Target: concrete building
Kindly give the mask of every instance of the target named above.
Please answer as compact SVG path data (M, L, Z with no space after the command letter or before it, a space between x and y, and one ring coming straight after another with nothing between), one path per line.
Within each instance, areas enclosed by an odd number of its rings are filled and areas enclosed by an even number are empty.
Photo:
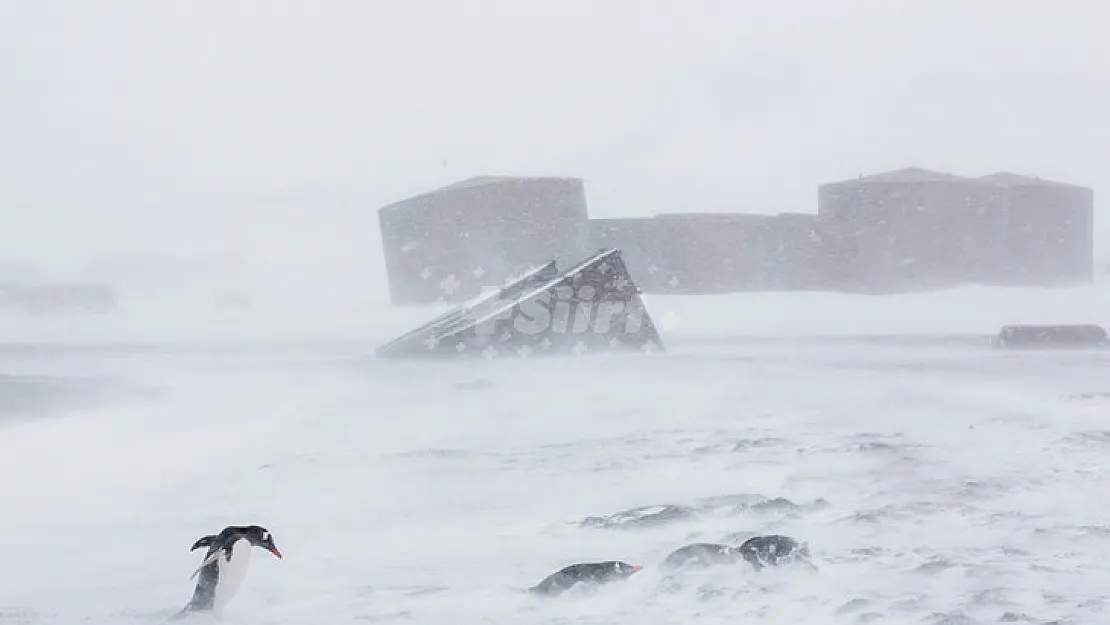
M781 213L768 220L764 250L762 286L769 290L801 290L826 288L835 266L828 264L824 254L826 242L830 237L823 220L815 214L801 213Z
M1005 172L982 176L978 180L1001 189L1007 208L1007 217L1005 225L1005 270L1001 278L1002 283L1017 285L1046 286L1092 282L1094 278L1094 228L1093 189Z
M660 246L660 234L659 221L653 218L605 218L607 219L589 219L589 246L592 250L613 248L620 249L631 276L645 292L666 292L668 276L664 268L664 255Z
M599 249L619 248L633 279L648 293L724 293L741 291L814 289L882 293L942 288L969 283L1047 286L1092 281L1094 272L1093 192L1088 188L1008 173L971 178L917 168L908 168L819 186L817 213L750 214L670 213L648 218L588 219L584 186L578 178L476 177L381 208L379 214L391 299L397 306L466 301L530 269L555 261L566 266Z
M475 177L379 208L379 219L391 299L393 305L422 305L437 301L458 302L477 296L486 288L499 286L511 277L554 260L563 264L574 263L586 254L588 230L586 201L583 181L573 178L529 177Z
M852 245L844 245L840 252L849 256L840 259L846 282L840 287L868 292L895 292L944 287L966 282L997 282L1004 273L1006 254L1005 227L1007 212L1005 195L999 186L964 177L917 168L908 168L850 180L820 185L818 193L818 214L829 222L842 239L854 238Z
M760 290L791 290L831 288L830 281L843 273L829 253L839 241L823 219L814 214L785 213L774 216L745 214L664 214L649 218L590 219L590 248L614 247L623 250L631 273L647 293L718 293Z
M657 215L659 244L665 287L664 292L698 294L759 290L763 287L768 227L772 217L768 215L734 214L683 213Z

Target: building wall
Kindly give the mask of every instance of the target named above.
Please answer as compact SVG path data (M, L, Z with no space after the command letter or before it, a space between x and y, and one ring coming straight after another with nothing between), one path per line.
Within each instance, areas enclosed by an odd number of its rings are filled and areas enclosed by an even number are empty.
M657 216L662 264L665 271L666 292L679 293L721 293L762 289L768 224L772 217L765 215L731 214L664 214Z
M1007 185L1005 189L1009 210L1006 283L1015 285L1048 286L1091 282L1094 277L1094 230L1093 191L1087 188L1047 183Z
M741 214L664 214L653 218L588 220L583 181L557 178L476 178L384 207L379 212L392 301L396 304L426 304L441 299L452 302L470 298L529 268L555 260L565 268L598 248L620 248L636 282L648 293L717 293L769 289L821 289L879 293L948 287L963 283L1048 285L1090 281L1093 276L1093 192L1089 189L1006 174L971 179L912 168L818 187L818 214L745 215Z
M842 236L854 237L854 245L842 249L846 289L887 292L943 287L970 281L992 281L1001 273L1005 255L1004 225L1006 221L1005 198L997 187L965 179L887 182L861 180L823 185L819 190L819 215L837 225Z
M378 210L392 303L396 305L428 304L440 299L456 302L475 297L485 288L499 286L512 275L556 259L564 267L578 261L585 255L588 231L585 194L582 180L555 178L471 179L393 204Z
M647 293L720 293L770 289L783 290L831 288L830 277L837 275L835 266L831 267L826 254L826 244L833 239L824 220L813 214L790 213L774 216L734 214L666 214L650 218L590 219L590 248L614 247L622 250L631 274L641 288Z
M667 288L663 254L660 249L659 221L653 218L614 218L610 219L589 219L590 232L589 247L593 250L608 248L616 248L622 250L622 256L631 277L641 289L647 292L663 292Z
M814 214L794 213L781 213L768 220L763 269L762 287L771 290L802 290L828 288L836 265L831 266L824 252L832 241L823 219Z

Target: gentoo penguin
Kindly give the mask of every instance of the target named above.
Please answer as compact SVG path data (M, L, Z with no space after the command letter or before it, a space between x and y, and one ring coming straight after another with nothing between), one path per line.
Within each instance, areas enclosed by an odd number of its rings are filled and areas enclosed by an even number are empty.
M681 547L670 554L663 562L663 567L668 569L691 568L702 568L717 565L734 564L744 561L739 547L729 545L712 543L695 543Z
M551 596L559 595L579 583L601 584L618 580L626 579L643 568L642 566L634 565L621 561L605 561L592 563L580 563L567 566L547 577L529 590L534 593Z
M747 540L738 548L743 558L759 571L766 567L793 562L807 562L810 555L807 543L801 543L790 537L779 535L755 536Z
M189 612L210 611L218 616L237 592L245 576L249 562L252 546L262 547L280 559L282 555L275 545L271 533L265 528L257 525L225 527L219 534L201 537L193 545L189 551L208 546L206 555L200 566L189 578L199 575L192 599L178 614L179 618Z

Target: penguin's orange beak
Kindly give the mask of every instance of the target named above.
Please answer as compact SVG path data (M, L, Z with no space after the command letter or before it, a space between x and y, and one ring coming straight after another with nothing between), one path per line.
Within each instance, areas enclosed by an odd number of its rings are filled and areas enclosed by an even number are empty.
M282 554L280 552L276 547L271 546L266 548L275 556L280 559L282 558Z
M633 572L637 572L642 571L644 567L641 565L632 565L631 569L632 567Z

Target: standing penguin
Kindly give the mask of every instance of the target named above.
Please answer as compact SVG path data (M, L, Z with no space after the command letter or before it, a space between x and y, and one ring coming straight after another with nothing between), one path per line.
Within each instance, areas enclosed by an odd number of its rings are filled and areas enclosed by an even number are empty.
M218 616L237 592L245 576L249 562L252 545L264 548L280 559L282 555L275 545L271 534L266 528L256 525L244 526L229 526L216 535L203 536L194 543L190 551L203 547L208 547L206 555L200 566L189 578L199 575L192 599L176 616L180 617L190 612L210 611Z
M585 583L598 585L613 581L626 579L643 568L642 566L634 565L621 561L603 561L605 562L583 563L569 565L550 575L529 590L534 593L551 596L559 595L579 583Z

